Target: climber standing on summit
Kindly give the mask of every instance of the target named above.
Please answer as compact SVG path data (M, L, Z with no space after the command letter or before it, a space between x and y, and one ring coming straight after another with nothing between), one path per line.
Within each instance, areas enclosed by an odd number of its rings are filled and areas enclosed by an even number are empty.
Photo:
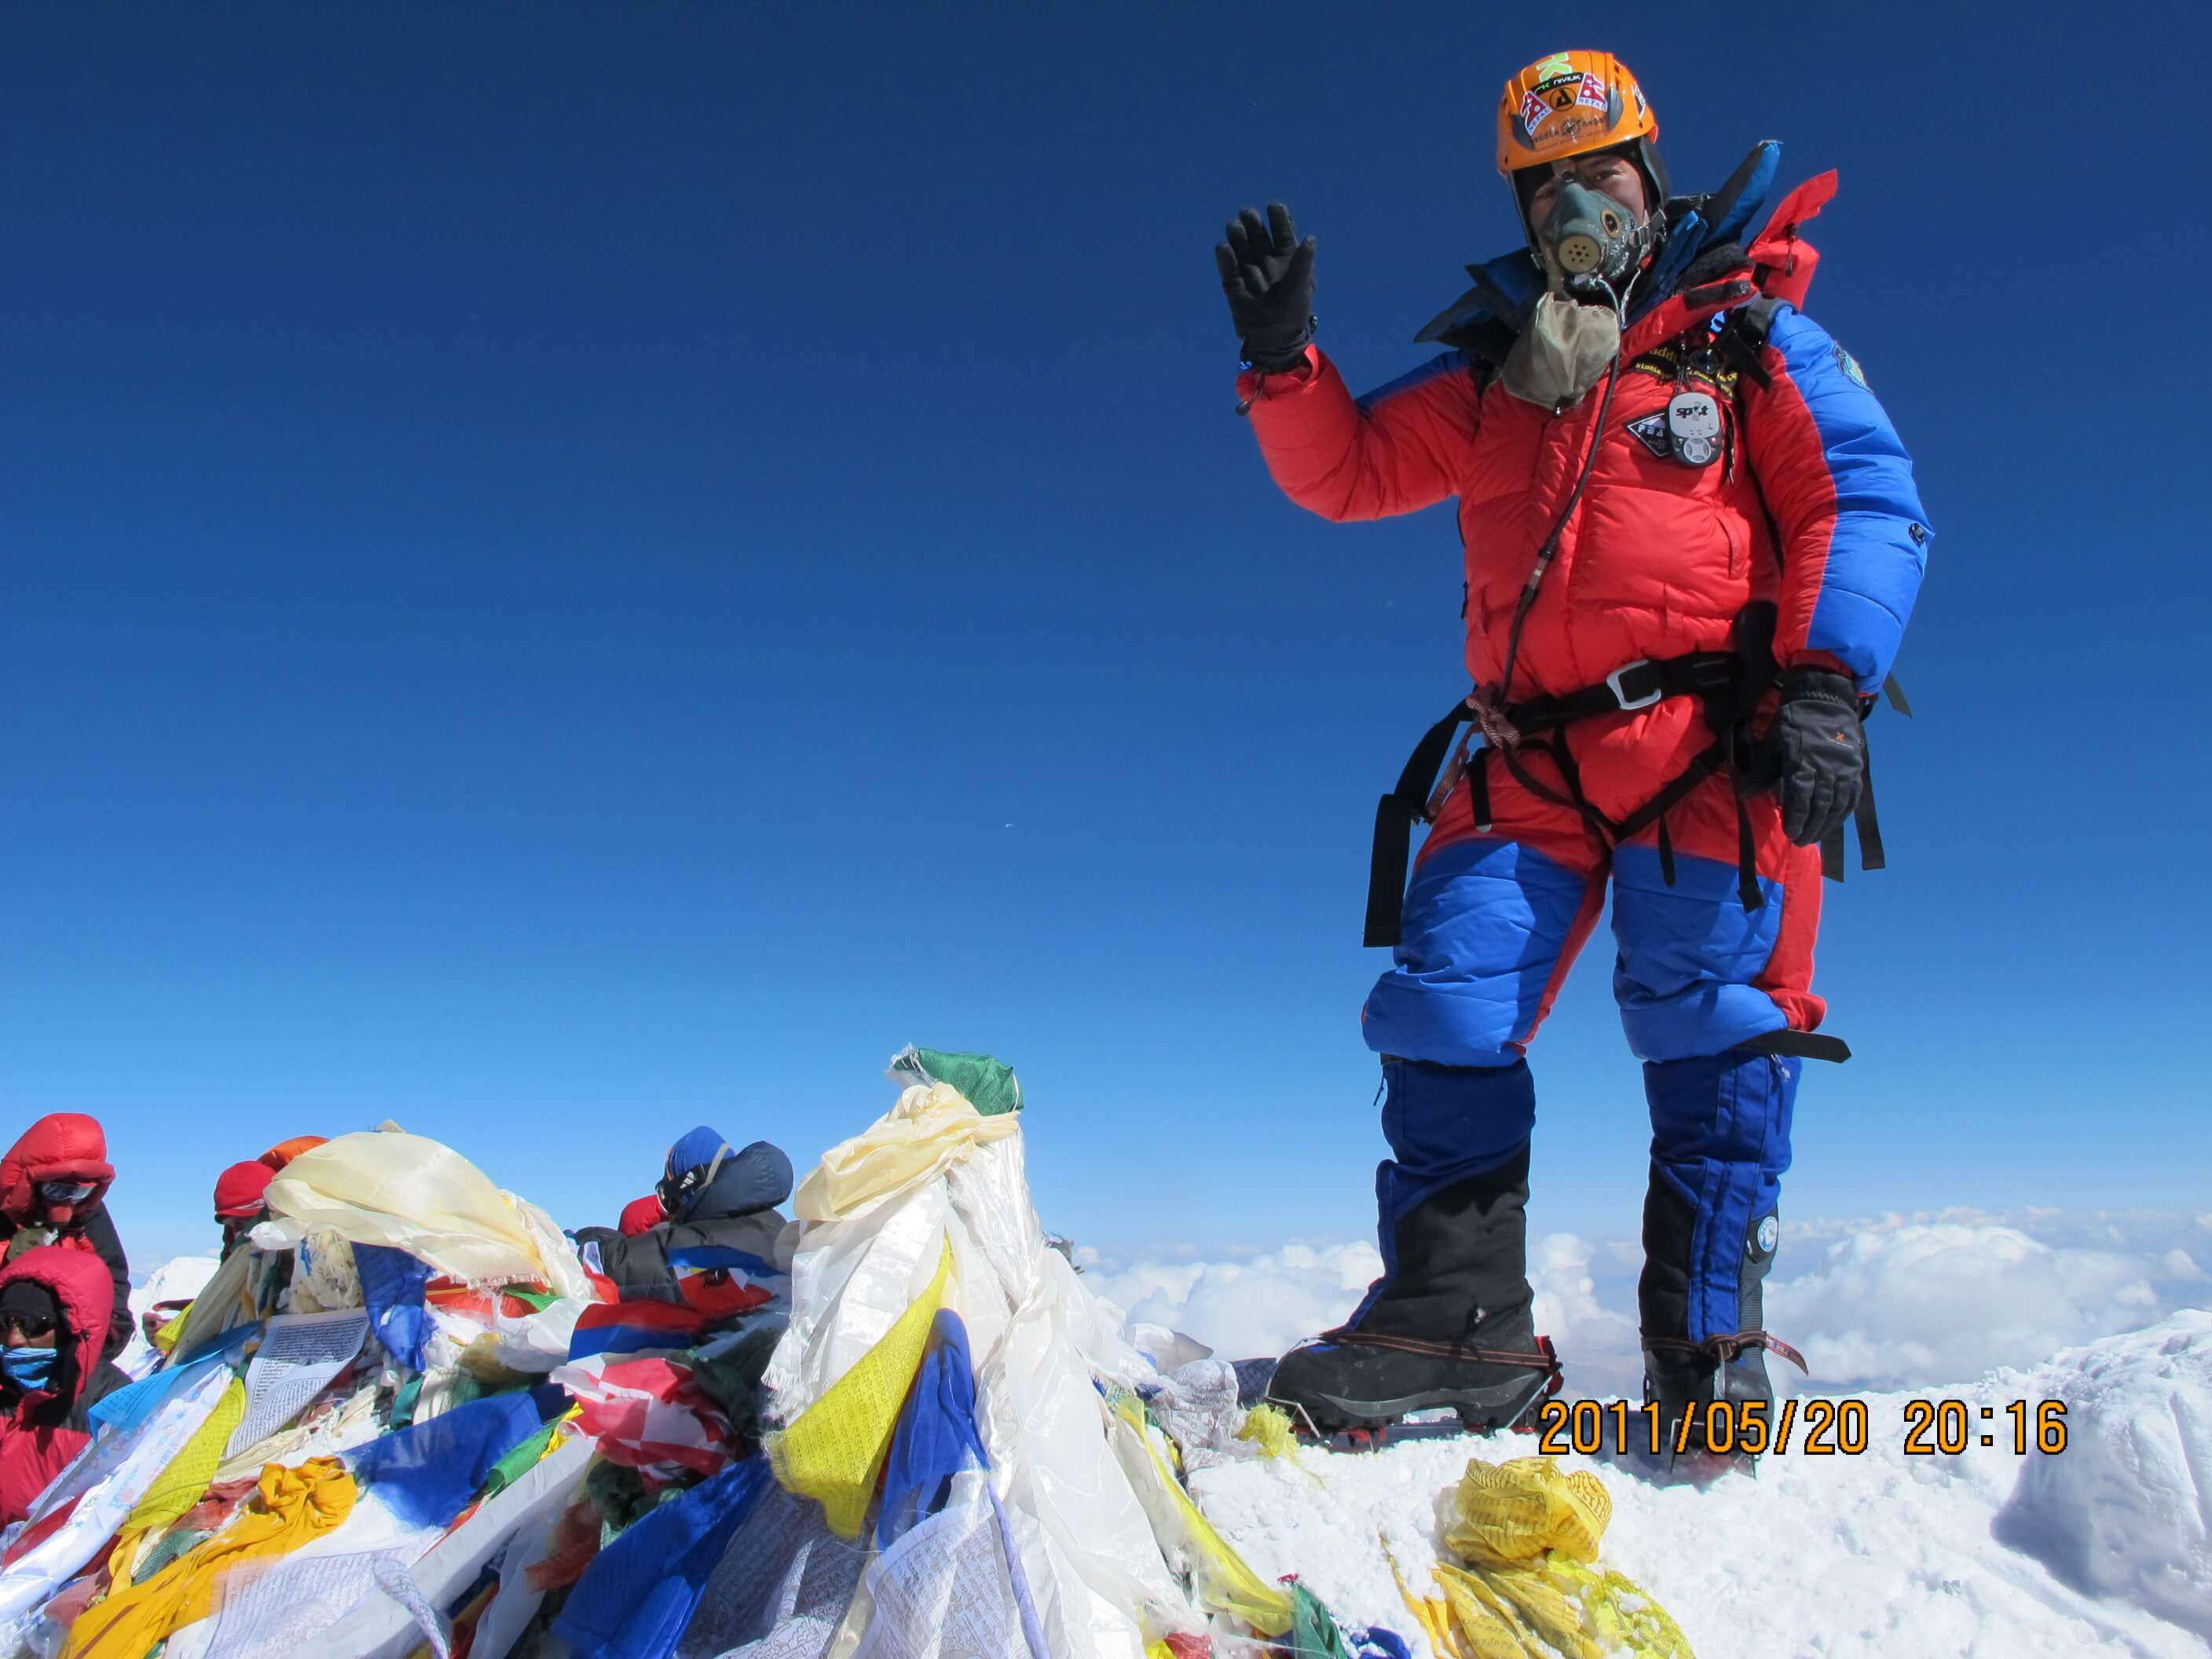
M1863 730L1912 607L1930 538L1906 453L1853 357L1801 310L1817 256L1798 234L1834 191L1832 173L1803 185L1761 221L1780 147L1762 143L1717 193L1670 198L1651 107L1628 70L1606 52L1547 57L1508 81L1498 113L1498 166L1511 189L1527 245L1470 270L1475 286L1421 333L1449 353L1358 401L1312 340L1315 248L1280 205L1240 214L1215 253L1246 366L1238 389L1273 480L1295 502L1340 522L1413 512L1455 495L1464 548L1466 661L1476 690L1431 732L1378 811L1367 942L1395 948L1362 1014L1366 1042L1382 1056L1388 1160L1377 1170L1383 1274L1346 1323L1284 1358L1269 1392L1325 1429L1367 1427L1437 1406L1485 1427L1515 1419L1557 1378L1556 1361L1532 1322L1523 1221L1535 1097L1525 1052L1612 886L1615 999L1644 1078L1652 1133L1639 1307L1648 1395L1701 1450L1705 1401L1771 1402L1763 1350L1796 1356L1762 1328L1760 1285L1775 1257L1795 1093L1806 1058L1844 1058L1810 986L1824 854L1839 872L1842 824L1857 812L1863 861L1878 865ZM1414 821L1432 826L1406 883L1406 844ZM1462 721L1485 743L1446 757Z

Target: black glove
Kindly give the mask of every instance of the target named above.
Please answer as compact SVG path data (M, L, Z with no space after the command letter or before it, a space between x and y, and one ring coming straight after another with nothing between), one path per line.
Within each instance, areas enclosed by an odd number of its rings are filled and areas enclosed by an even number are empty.
M1785 834L1797 846L1817 845L1840 827L1854 811L1863 788L1867 755L1856 687L1846 677L1821 668L1790 669L1783 677L1781 704L1767 738Z
M1216 259L1235 328L1242 338L1243 360L1262 372L1280 372L1300 366L1313 331L1315 238L1297 241L1290 211L1280 203L1272 203L1264 222L1259 212L1247 207L1226 226L1226 240L1216 246Z

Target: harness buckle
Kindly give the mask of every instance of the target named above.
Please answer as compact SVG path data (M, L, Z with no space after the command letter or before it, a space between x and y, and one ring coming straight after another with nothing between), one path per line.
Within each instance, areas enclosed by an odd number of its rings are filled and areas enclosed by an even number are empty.
M1650 659L1637 659L1608 673L1603 682L1614 697L1620 710L1631 711L1653 706L1663 697L1663 677ZM1638 682L1650 689L1631 691L1626 682L1626 677L1649 670L1648 678Z

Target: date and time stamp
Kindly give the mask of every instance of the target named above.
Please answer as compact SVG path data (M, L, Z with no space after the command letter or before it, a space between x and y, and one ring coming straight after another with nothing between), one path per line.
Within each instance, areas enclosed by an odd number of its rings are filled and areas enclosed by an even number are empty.
M1772 1408L1762 1401L1715 1401L1701 1403L1664 1431L1656 1403L1638 1406L1625 1401L1548 1401L1538 1409L1539 1451L1550 1456L1620 1449L1644 1450L1655 1456L1698 1444L1719 1454L1865 1455L1872 1443L1871 1418L1865 1400L1793 1395ZM1960 1455L1974 1447L2008 1449L2016 1456L2057 1455L2066 1450L2068 1431L2064 1401L2015 1400L1999 1407L1954 1399L1916 1399L1905 1401L1902 1415L1903 1451L1909 1455Z

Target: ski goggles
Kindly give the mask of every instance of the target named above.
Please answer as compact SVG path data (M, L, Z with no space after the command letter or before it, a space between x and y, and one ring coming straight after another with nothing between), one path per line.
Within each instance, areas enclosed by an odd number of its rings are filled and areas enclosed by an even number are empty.
M729 1150L726 1146L718 1151L710 1164L690 1168L679 1173L665 1176L656 1185L655 1191L668 1218L675 1218L687 1212L690 1206L714 1179Z
M97 1182L60 1180L50 1180L39 1182L39 1192L48 1202L76 1204L88 1200L97 1189Z
M55 1328L55 1320L48 1315L0 1313L0 1333L14 1331L30 1341L40 1340L51 1335Z

